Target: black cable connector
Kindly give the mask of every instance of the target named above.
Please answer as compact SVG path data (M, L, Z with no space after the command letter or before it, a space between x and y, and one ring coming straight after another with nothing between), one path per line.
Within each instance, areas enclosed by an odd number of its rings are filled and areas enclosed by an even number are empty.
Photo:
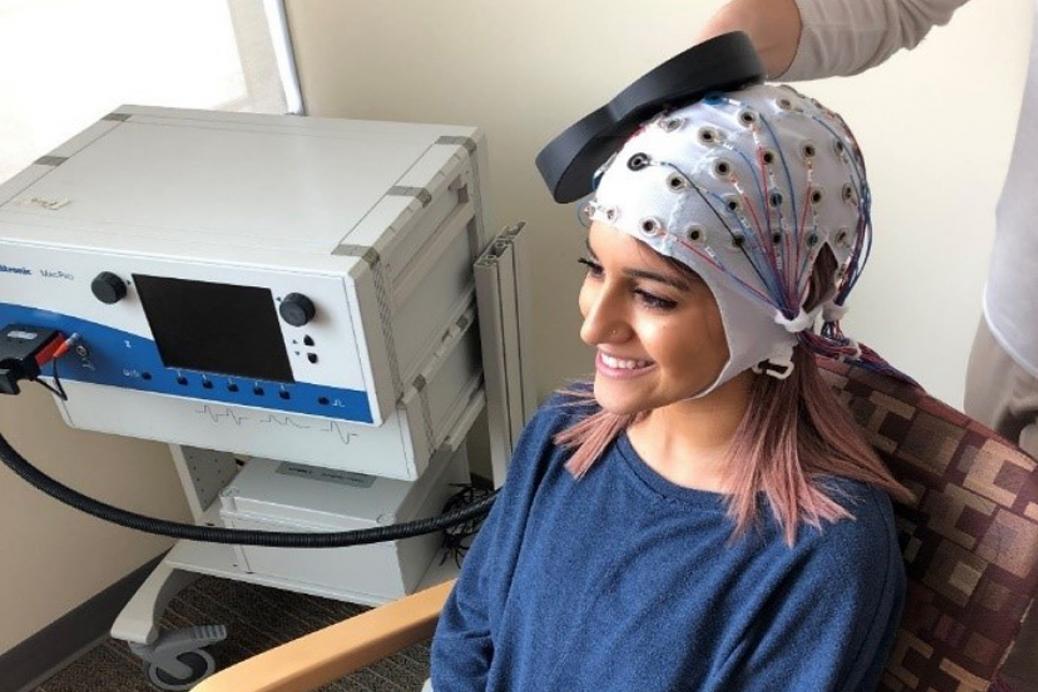
M13 324L4 327L0 334L0 393L12 395L20 394L19 381L35 381L40 374L40 366L49 361L64 340L62 334L56 330L36 327L31 325Z

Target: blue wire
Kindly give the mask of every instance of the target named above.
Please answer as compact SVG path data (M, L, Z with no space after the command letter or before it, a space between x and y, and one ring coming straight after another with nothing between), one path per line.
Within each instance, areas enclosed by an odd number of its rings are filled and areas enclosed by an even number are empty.
M750 232L739 215L733 212L729 212L736 220L743 233L744 243L753 238L753 244L748 248L743 246L744 254L750 262L755 272L765 285L774 302L781 306L782 301L776 299L776 293L781 294L781 290L777 290L780 285L779 279L768 262L759 243L756 238L756 234ZM725 200L716 193L710 190L705 190L709 195L715 198L722 207L727 210ZM759 266L758 261L764 257L764 272ZM752 254L747 249L756 250Z
M787 179L788 189L791 195L791 204L793 213L794 229L794 237L799 238L799 225L795 199L795 195L792 194L793 186L791 176L782 147L769 122L763 115L758 113L758 116L767 129L776 147Z

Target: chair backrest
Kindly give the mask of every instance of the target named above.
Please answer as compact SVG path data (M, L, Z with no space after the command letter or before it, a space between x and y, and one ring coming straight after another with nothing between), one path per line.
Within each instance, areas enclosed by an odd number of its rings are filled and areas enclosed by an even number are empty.
M1038 572L1038 463L998 434L910 384L842 363L819 359L823 374L848 406L867 437L897 479L915 493L915 505L895 504L895 512L908 580L906 609L881 686L885 690L1009 690L997 673L1020 630L1020 625L1035 596Z

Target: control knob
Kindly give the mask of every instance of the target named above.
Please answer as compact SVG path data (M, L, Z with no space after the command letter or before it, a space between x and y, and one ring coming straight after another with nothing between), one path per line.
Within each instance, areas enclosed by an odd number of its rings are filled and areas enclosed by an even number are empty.
M284 320L289 324L293 326L299 327L303 326L312 320L316 314L316 310L312 301L304 295L299 293L289 293L281 302L278 308L279 313Z
M111 272L105 271L97 275L93 280L91 284L91 289L94 296L100 301L107 304L114 304L126 296L127 292L126 284L119 276Z

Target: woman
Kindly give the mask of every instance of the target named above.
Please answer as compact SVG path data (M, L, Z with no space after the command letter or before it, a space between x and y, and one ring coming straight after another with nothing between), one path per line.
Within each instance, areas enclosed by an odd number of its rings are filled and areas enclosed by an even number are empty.
M597 349L595 382L559 394L542 408L521 435L502 493L475 541L439 621L432 648L432 686L438 692L466 689L523 690L832 690L876 688L903 606L904 577L888 495L906 498L817 373L814 355L856 358L869 367L886 368L873 354L842 335L837 324L870 243L869 193L859 149L840 117L787 87L756 86L729 94L718 94L645 123L600 171L595 195L582 208L590 223L586 278L580 293L581 339Z

